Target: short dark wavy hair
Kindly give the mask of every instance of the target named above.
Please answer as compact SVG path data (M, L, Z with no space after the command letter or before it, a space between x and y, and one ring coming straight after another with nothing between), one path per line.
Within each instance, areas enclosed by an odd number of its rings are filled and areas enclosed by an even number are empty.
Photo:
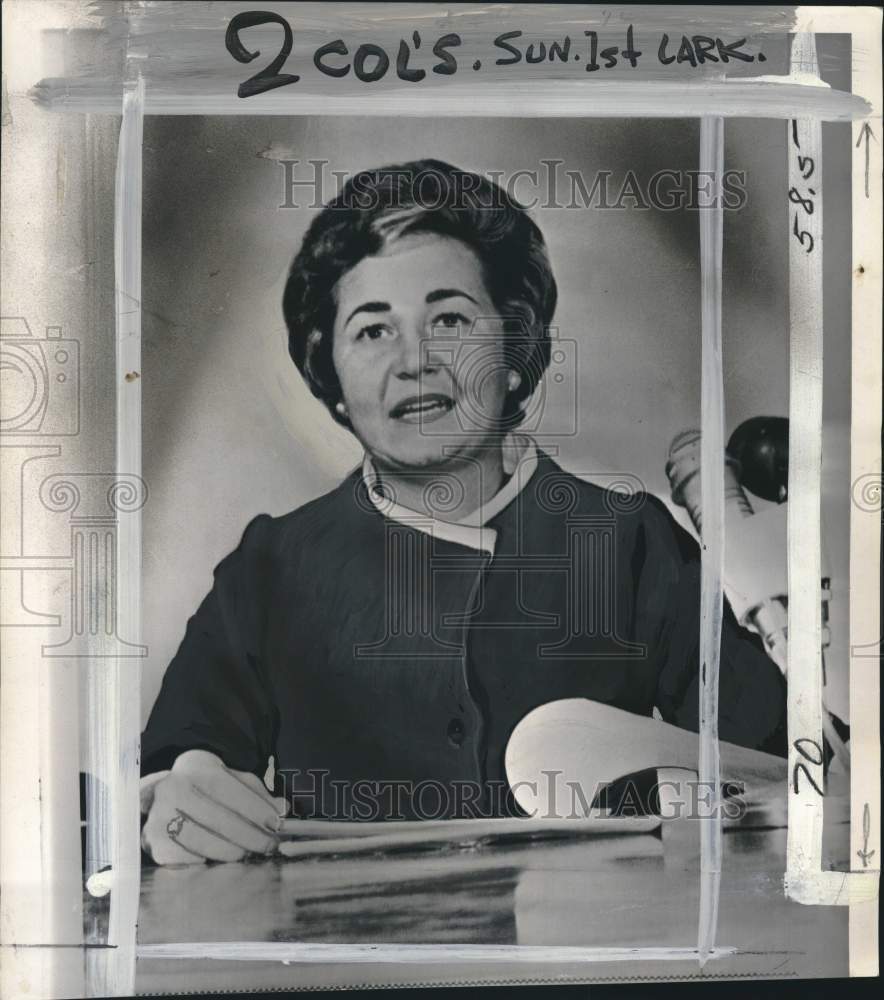
M504 323L506 363L521 374L521 384L509 393L503 417L507 427L516 426L523 417L522 403L532 395L550 362L549 326L556 307L557 289L542 233L521 205L493 181L438 160L428 159L363 171L353 176L339 193L313 220L291 267L283 295L283 312L288 331L288 351L314 395L324 402L335 420L350 428L349 420L334 408L343 396L332 358L332 334L337 306L334 287L344 274L364 258L378 253L388 241L407 234L431 232L460 240L478 254L489 295Z

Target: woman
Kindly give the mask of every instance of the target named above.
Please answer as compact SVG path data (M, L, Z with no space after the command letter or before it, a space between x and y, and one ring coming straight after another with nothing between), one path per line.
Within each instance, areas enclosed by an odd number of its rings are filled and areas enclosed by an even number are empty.
M312 390L365 447L365 463L332 492L278 519L263 514L250 522L237 549L216 567L214 586L189 623L143 735L144 846L158 863L234 858L274 850L281 815L356 819L499 814L512 808L502 760L509 735L527 711L558 698L585 697L696 730L699 561L697 546L654 497L642 494L626 499L568 474L516 430L550 360L549 330L557 292L542 235L525 211L492 182L437 161L420 161L357 175L315 219L291 268L283 300L291 356ZM722 739L776 752L785 750L785 687L757 638L739 629L728 609L722 642L719 728ZM271 757L275 766L276 798L261 783Z

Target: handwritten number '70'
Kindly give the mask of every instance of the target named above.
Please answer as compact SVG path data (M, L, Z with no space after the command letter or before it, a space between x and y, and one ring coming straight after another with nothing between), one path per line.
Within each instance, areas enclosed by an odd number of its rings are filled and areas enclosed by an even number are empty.
M822 766L824 762L823 750L817 742L808 738L798 738L793 745L795 749L805 761L817 766ZM799 760L793 767L793 790L796 795L799 790L798 784L799 772L803 772L813 788L821 797L825 794L812 776L806 764ZM804 744L809 745L814 754L805 748Z

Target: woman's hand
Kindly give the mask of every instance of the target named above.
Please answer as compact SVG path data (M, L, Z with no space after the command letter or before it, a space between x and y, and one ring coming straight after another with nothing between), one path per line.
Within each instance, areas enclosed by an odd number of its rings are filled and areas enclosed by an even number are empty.
M238 861L248 854L273 854L278 846L277 833L286 810L285 798L274 798L254 774L228 769L217 755L204 750L190 750L178 756L171 770L144 779L141 790L142 812L149 813L142 831L142 846L158 864L200 863L206 861Z

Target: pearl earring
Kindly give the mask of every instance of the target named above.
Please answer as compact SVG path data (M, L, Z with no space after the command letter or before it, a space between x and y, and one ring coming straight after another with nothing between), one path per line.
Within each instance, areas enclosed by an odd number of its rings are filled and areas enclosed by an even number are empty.
M347 412L347 408L345 403L343 401L339 401L335 406L336 412L341 415L345 416Z
M521 376L516 371L510 371L508 377L508 387L509 391L513 391L519 387L521 383Z

